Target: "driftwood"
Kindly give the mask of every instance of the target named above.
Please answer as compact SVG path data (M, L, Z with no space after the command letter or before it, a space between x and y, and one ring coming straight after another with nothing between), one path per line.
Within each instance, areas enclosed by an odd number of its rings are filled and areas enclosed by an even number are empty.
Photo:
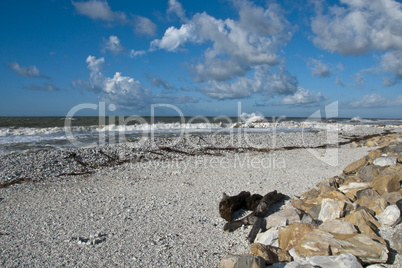
M260 201L257 206L253 211L253 212L246 216L238 220L232 221L227 222L224 226L224 231L233 231L242 226L243 225L254 225L248 236L248 239L250 243L254 242L256 236L261 228L263 223L263 219L268 211L271 205L279 201L286 196L281 193L279 193L275 190L265 195Z

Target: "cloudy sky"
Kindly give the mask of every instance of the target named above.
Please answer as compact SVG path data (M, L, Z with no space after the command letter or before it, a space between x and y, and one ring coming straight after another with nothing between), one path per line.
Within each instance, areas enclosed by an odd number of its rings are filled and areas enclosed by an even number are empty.
M5 0L0 2L0 95L0 116L23 115L65 115L77 104L106 102L116 108L111 114L128 115L149 115L152 104L166 103L175 105L186 115L237 115L239 102L243 113L259 112L267 116L308 116L336 100L339 105L339 117L365 117L402 118L402 2L394 0L342 0L338 1L296 0L273 1L269 0L216 0L212 1L170 0L129 1L121 0L72 0ZM170 111L155 110L161 115L178 115L172 108ZM82 110L83 115L95 115L97 110Z

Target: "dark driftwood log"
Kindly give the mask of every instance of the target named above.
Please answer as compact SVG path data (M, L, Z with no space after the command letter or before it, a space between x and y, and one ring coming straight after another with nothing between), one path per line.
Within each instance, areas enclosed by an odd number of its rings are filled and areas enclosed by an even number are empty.
M224 231L233 231L242 226L243 225L253 225L253 227L249 234L248 239L250 243L254 242L256 236L261 228L263 222L263 218L268 211L270 206L275 203L279 201L285 197L282 193L278 193L276 190L267 194L263 197L254 211L248 215L238 220L229 222L224 225Z
M228 221L231 221L233 212L242 208L246 206L246 198L250 197L250 192L243 191L238 194L239 195L232 196L228 196L224 193L222 198L219 204L219 210L221 217Z

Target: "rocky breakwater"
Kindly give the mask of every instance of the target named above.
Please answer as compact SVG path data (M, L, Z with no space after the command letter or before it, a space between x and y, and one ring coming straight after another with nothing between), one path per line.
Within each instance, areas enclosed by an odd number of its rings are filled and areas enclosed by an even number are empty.
M264 217L255 240L250 241L250 255L229 255L220 261L220 268L239 267L265 267L269 265L275 267L402 267L402 191L401 187L402 177L402 132L379 138L375 138L362 142L365 146L374 146L383 145L383 147L370 151L368 155L347 166L341 175L322 181L314 188L298 197L294 197L286 201L278 211Z

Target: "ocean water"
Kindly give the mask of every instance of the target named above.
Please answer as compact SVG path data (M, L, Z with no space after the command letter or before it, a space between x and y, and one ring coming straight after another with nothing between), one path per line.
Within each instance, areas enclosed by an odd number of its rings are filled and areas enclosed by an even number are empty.
M0 117L0 154L4 154L17 151L57 148L68 148L90 146L101 144L132 142L140 139L145 136L150 138L157 137L175 137L186 134L199 135L226 135L245 132L250 133L288 132L301 131L315 131L333 126L344 125L402 125L402 120L396 119L362 119L358 117L352 118L340 118L328 120L305 118L267 118L254 114L242 114L241 117L123 117L76 117L72 118L58 117Z

